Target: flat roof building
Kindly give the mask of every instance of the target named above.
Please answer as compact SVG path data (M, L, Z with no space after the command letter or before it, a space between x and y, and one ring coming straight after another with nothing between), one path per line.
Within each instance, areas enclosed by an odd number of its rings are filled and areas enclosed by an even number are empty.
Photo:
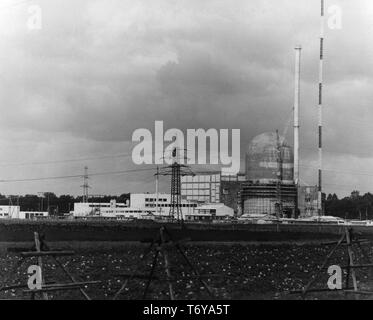
M200 203L223 203L227 206L234 209L235 212L238 213L240 200L240 190L242 183L246 181L246 174L241 174L226 176L222 175L220 171L215 171L213 172L203 172L199 173L194 176L183 176L181 182L181 188L182 196L191 201L196 201Z
M22 211L20 210L20 206L9 205L7 206L0 206L0 219L30 219L45 218L49 216L49 212L31 211Z
M195 208L192 212L185 215L185 221L205 221L222 220L232 218L234 217L234 210L231 208L221 203L217 204L209 204L201 205Z
M197 201L203 203L220 203L221 172L207 172L205 173L199 173L194 176L185 176L181 177L181 195L186 199L192 201Z

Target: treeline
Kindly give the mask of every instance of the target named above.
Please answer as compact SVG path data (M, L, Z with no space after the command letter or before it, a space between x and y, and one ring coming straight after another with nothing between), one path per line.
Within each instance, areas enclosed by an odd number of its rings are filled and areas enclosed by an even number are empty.
M368 219L373 220L373 194L369 193L363 194L365 195L360 195L359 191L353 191L350 196L339 199L336 194L329 194L326 198L324 194L325 215L337 216L346 219L361 219L363 220Z
M19 205L22 212L23 211L48 211L50 215L54 215L58 216L71 211L74 209L74 202L82 202L82 196L75 197L70 195L66 195L56 196L54 193L50 192L48 193L44 193L43 196L37 195L28 194L23 196L5 196L0 194L0 205ZM119 196L112 196L108 195L97 197L89 197L89 202L108 202L113 199L121 203L129 201L130 197L130 193L126 194L123 194Z
M22 196L5 196L0 194L0 205L19 205L22 211L48 211L50 215L62 215L73 210L75 202L82 202L82 196L75 197L70 195L66 195L56 196L53 192L45 193L43 196L29 194ZM336 194L323 195L324 211L326 215L336 216L346 219L368 219L373 220L373 194L369 193L362 195L360 195L359 191L353 191L350 196L339 199ZM130 193L126 193L119 196L112 196L108 195L97 197L89 197L89 202L108 202L113 199L121 203L129 201L130 197Z

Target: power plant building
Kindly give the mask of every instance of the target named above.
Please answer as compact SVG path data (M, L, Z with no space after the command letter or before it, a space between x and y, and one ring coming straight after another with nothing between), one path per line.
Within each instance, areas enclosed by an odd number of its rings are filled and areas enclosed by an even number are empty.
M254 215L263 214L275 215L281 217L310 217L317 214L317 188L313 186L299 186L295 184L293 150L286 140L275 132L268 132L256 136L247 147L245 160L246 169L245 173L232 176L223 176L220 171L199 172L194 176L187 176L181 177L181 194L184 199L198 203L222 203L226 206L233 209L236 216L244 214Z
M299 186L298 191L298 205L300 216L305 218L310 217L312 217L318 214L318 187L316 186Z
M187 176L181 177L181 193L183 198L189 201L195 201L199 203L222 203L228 207L233 209L236 214L239 212L239 204L240 192L242 183L246 181L246 174L231 175L229 176L222 175L220 171L209 172L200 172L194 176Z
M185 176L181 177L181 193L182 197L190 201L195 201L203 203L220 203L221 173L219 172L204 172L196 174L195 176Z
M157 193L134 193L130 195L130 203L117 203L114 199L107 203L90 203L86 202L74 204L74 211L71 212L74 218L92 218L115 219L119 220L124 219L159 219L170 218L169 214L171 205L171 194ZM199 204L196 202L183 199L180 205L183 218L188 221L204 221L221 220L234 217L234 213L233 209L228 207L221 203L213 203L208 205L204 204Z
M242 214L268 214L292 217L296 216L297 189L294 183L293 170L294 169L292 148L288 144L284 138L273 132L267 132L255 137L248 146L246 154L246 176L247 182L243 183L241 189L241 200Z

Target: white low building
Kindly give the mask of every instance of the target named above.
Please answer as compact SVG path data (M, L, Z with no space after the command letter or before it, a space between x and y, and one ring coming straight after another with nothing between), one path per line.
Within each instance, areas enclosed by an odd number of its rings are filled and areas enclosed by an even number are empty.
M143 217L147 217L152 216L153 213L151 209L147 209L144 207L129 207L127 203L119 203L112 199L109 203L74 203L74 210L71 212L74 218L85 218L89 217L93 218L116 219L120 220L125 219L142 219Z
M49 216L48 212L25 211L20 211L20 206L7 205L9 206L0 206L0 219L30 219L45 218Z
M114 200L111 200L110 203L75 203L72 213L75 218L99 218L116 219L120 220L125 219L156 219L169 218L171 203L171 194L166 194L135 193L130 195L130 201L129 206L124 203L118 203ZM183 220L222 220L234 216L234 210L220 203L201 205L194 201L190 201L182 199L180 206Z
M185 215L184 218L187 221L202 221L225 220L230 219L234 217L234 210L227 206L222 203L215 203L211 204L206 204L196 207L194 211Z
M74 207L73 216L78 218L81 217L88 217L90 216L114 218L118 215L124 214L127 208L128 208L127 204L123 203L117 203L116 200L112 200L108 203L91 203L87 202L81 203L74 203Z
M24 211L20 211L19 214L19 219L37 219L46 218L50 215L49 214L48 212Z
M161 217L168 217L170 212L171 204L171 194L158 193L158 195L155 193L140 193L136 194L130 194L130 206L136 208L143 208L151 212L156 216ZM183 199L181 201L180 208L183 216L193 213L198 204L194 201L190 201Z
M20 217L20 206L17 206L10 205L6 206L0 206L0 218L5 219L19 219Z

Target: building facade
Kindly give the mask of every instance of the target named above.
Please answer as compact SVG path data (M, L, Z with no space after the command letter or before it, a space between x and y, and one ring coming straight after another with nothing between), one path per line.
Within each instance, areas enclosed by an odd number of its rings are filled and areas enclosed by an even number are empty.
M142 193L130 194L130 201L129 206L123 203L118 203L114 200L111 200L110 203L75 203L72 213L75 218L99 218L115 219L119 220L124 219L159 219L170 218L169 214L171 205L171 195L162 193L158 194ZM188 221L201 220L197 217L207 217L211 220L218 220L234 216L234 210L220 203L210 204L207 206L203 204L201 206L198 202L182 199L180 208L182 213L182 218Z
M48 212L44 212L38 211L39 212L31 211L20 211L19 219L32 219L30 220L36 219L40 219L47 218L49 217L49 213Z
M149 194L151 193L138 193L136 194L130 194L130 206L133 208L142 208L146 209L156 215L161 216L168 217L169 215L171 204L171 194L158 193L158 203L157 200L157 194L155 193ZM187 214L192 212L197 206L197 202L188 200L186 199L182 199L181 204L181 211L183 216Z
M213 172L199 173L193 177L189 176L182 177L182 186L181 184L182 196L186 199L192 201L196 201L199 203L204 203L208 204L217 203L215 204L221 203L233 209L236 214L239 212L240 192L241 186L246 180L245 174L242 174L227 176L222 175L220 171Z
M78 203L74 203L74 207L73 216L77 218L80 217L86 217L90 216L95 217L115 217L118 215L124 215L128 212L127 208L128 208L127 204L123 203L117 203L116 200L112 200L107 203L92 203L86 202Z
M0 206L0 219L35 219L46 218L50 215L49 214L48 212L30 211L21 211L19 206L7 205L9 206Z
M130 201L129 205L122 203L118 203L114 200L112 200L108 203L75 203L72 213L75 218L94 217L124 219L147 219L153 217L169 217L169 213L171 205L171 194L158 194L158 209L157 206L157 194L142 193L130 194ZM192 212L197 205L196 203L185 200L181 201L181 210L183 215Z
M230 219L234 217L234 211L232 208L228 207L221 203L219 204L206 204L196 207L194 211L185 215L185 221L220 221Z
M20 206L17 206L10 205L6 206L0 206L0 218L7 219L19 219L20 217Z
M183 176L181 179L181 193L184 198L191 201L196 201L202 203L220 203L221 172L213 172L199 173L194 176Z
M221 187L221 193L220 198L222 203L229 207L233 209L236 216L241 215L241 205L240 207L241 199L241 195L242 185L246 182L246 178L245 174L239 174L235 176L222 176Z
M298 205L300 217L312 217L318 215L318 210L317 212L318 204L318 190L317 186L299 186L298 189Z
M273 132L269 132L258 135L254 138L247 147L246 156L246 170L247 182L242 185L241 192L241 210L242 214L253 215L264 214L275 215L279 217L295 217L297 213L296 207L297 199L297 188L294 183L293 168L293 154L292 149L288 144L284 138Z

